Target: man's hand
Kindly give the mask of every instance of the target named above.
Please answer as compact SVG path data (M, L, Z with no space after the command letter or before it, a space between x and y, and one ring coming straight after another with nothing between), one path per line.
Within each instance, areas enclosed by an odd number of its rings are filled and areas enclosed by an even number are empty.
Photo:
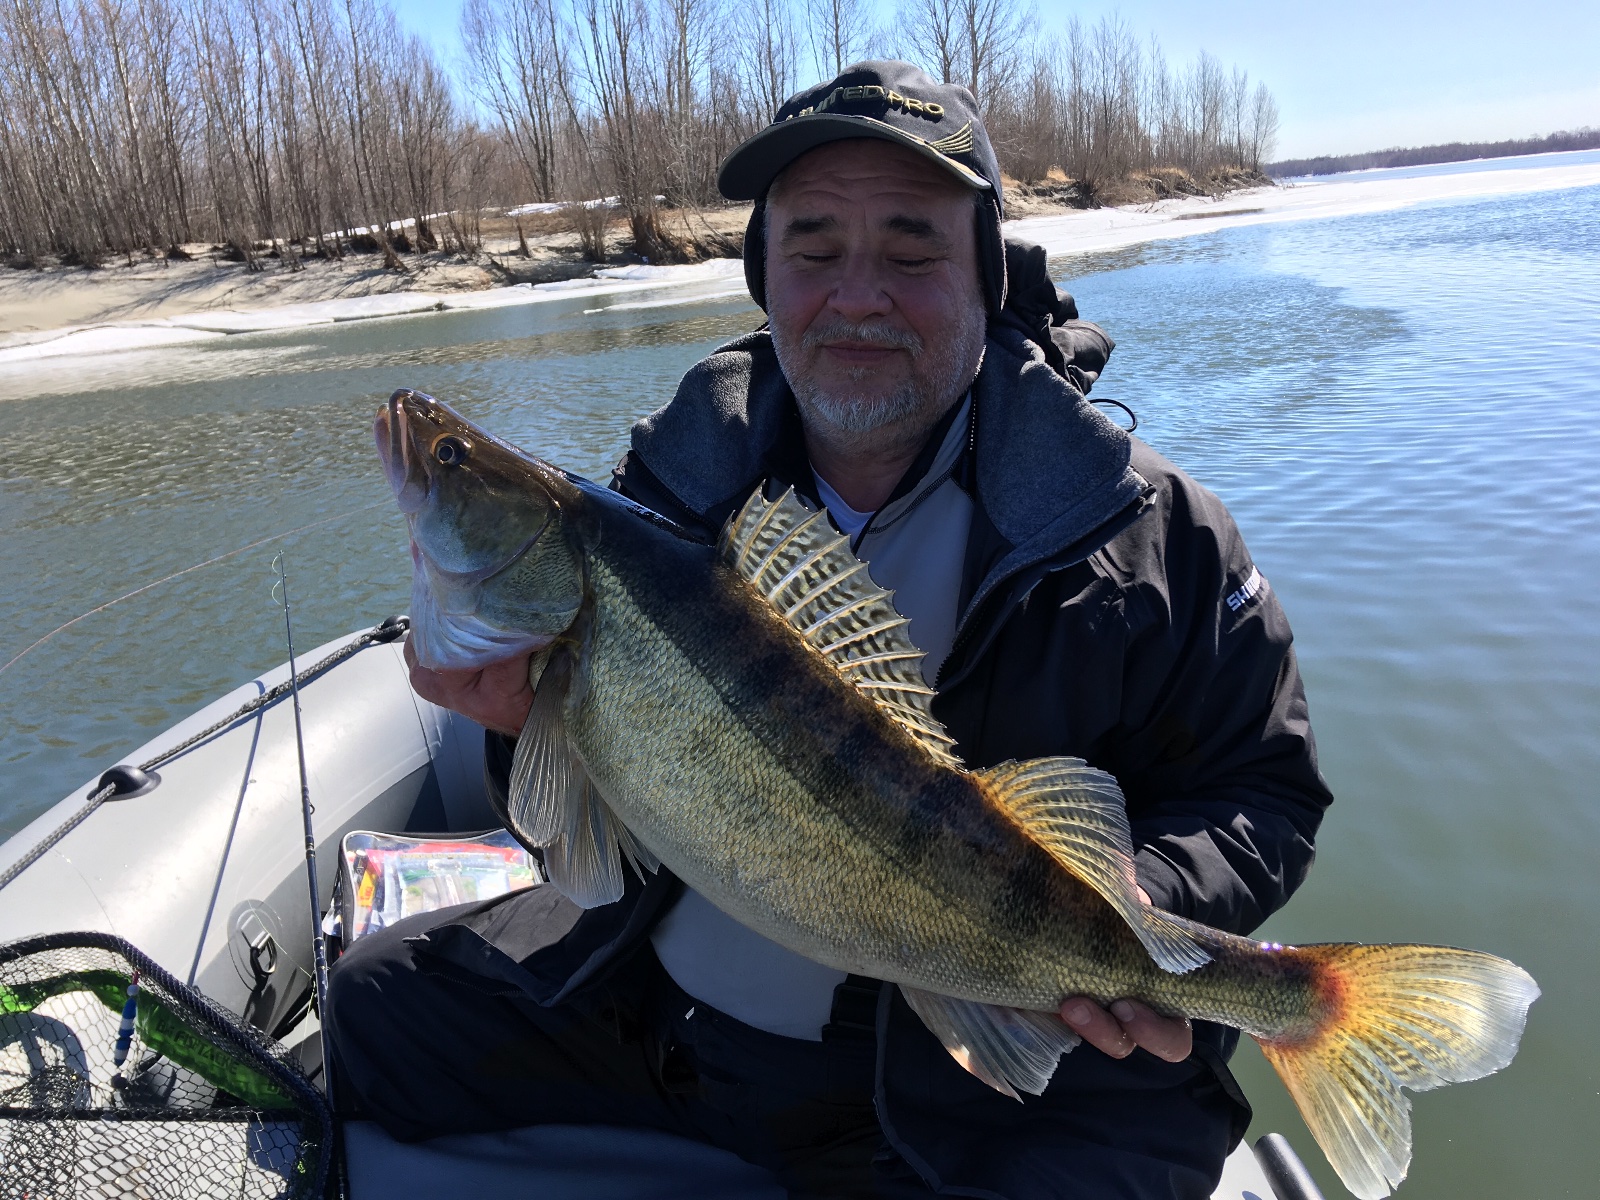
M1088 1043L1114 1058L1124 1058L1139 1046L1167 1062L1181 1062L1191 1054L1193 1042L1190 1023L1187 1019L1162 1016L1137 1000L1118 999L1107 1008L1086 997L1073 995L1062 1002L1060 1017ZM1150 897L1140 887L1139 898L1145 905L1150 903Z
M410 683L417 694L435 704L459 713L493 730L514 737L520 733L532 704L533 692L529 678L531 655L525 655L490 664L480 669L433 670L420 665L409 637L404 645L404 656L410 672Z

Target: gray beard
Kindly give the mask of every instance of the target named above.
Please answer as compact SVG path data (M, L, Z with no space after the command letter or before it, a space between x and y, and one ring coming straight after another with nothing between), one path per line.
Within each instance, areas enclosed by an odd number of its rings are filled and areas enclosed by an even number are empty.
M901 423L922 411L925 407L923 396L913 383L908 381L889 395L867 398L855 395L827 393L809 381L794 389L797 402L807 417L839 434L863 434Z
M976 335L928 354L921 339L913 333L875 325L836 321L808 328L796 347L776 322L772 327L774 350L806 423L831 437L857 436L909 423L919 416L930 427L970 383L977 363L981 362L984 322L981 314L974 326ZM851 390L825 390L815 379L800 370L801 350L813 351L835 337L910 351L914 363L913 375L889 394L869 397ZM864 383L869 371L852 372Z

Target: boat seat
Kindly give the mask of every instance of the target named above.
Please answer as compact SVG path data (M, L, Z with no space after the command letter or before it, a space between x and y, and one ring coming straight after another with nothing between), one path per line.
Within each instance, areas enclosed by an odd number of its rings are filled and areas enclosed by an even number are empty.
M496 1133L446 1136L412 1144L396 1142L373 1122L349 1122L344 1128L352 1200L431 1200L469 1196L476 1200L785 1200L786 1194L770 1173L720 1149L656 1130L600 1126L537 1126Z
M720 1149L660 1131L625 1127L547 1125L489 1134L453 1135L410 1144L396 1142L373 1122L350 1122L344 1126L351 1200L444 1200L469 1195L475 1200L785 1200L786 1194L770 1173ZM1275 1193L1247 1141L1230 1156L1213 1200L1273 1200Z

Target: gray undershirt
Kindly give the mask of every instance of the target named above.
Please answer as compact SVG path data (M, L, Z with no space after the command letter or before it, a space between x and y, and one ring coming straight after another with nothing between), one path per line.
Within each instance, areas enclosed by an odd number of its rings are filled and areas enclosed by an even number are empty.
M839 530L849 535L859 557L868 562L873 580L894 593L894 605L910 621L908 632L914 644L927 653L921 669L930 686L953 645L966 542L972 515L972 501L950 477L967 435L970 398L954 420L928 473L912 492L870 515L853 511L819 475L818 492ZM777 1035L820 1042L822 1028L830 1018L834 991L846 973L806 959L749 929L689 888L651 932L652 945L668 974L688 995L744 1023Z

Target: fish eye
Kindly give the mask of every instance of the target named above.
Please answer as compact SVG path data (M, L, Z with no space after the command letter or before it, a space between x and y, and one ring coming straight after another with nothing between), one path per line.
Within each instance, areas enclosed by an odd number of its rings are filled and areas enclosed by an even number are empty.
M449 467L458 466L468 459L470 448L465 441L447 434L436 441L433 448L434 457L441 465Z

